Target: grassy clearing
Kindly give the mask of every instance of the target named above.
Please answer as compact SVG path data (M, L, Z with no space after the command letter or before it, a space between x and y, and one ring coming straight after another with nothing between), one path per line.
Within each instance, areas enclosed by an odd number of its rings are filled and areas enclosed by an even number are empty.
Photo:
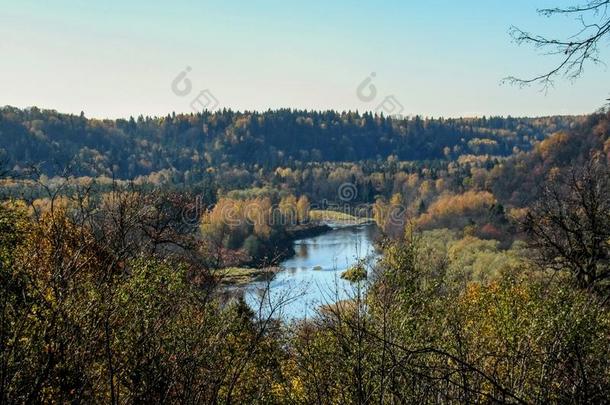
M323 221L346 222L357 224L369 222L369 219L356 217L352 215L345 213L336 211L324 210L310 210L309 215L310 219L314 221Z
M271 276L275 273L275 268L266 268L260 269L254 268L232 267L228 268L220 269L215 271L215 274L222 284L239 285L247 284L254 281L258 281Z

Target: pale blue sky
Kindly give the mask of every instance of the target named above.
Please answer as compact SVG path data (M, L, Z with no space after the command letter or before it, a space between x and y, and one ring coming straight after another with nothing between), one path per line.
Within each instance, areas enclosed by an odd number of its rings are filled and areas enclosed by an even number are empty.
M433 116L585 114L599 108L610 95L608 67L588 65L584 77L575 82L561 81L546 95L537 88L521 89L499 83L507 75L534 75L551 66L552 60L538 56L535 50L513 44L507 32L511 24L542 33L571 33L578 23L563 17L552 20L536 15L536 8L574 3L562 0L508 0L349 1L341 0L280 1L182 0L164 3L152 1L57 1L0 0L0 105L38 106L100 118L190 112L190 101L206 87L218 99L220 107L261 110L286 107L312 109L373 110L385 96L393 95L405 106L405 113ZM193 91L182 98L171 91L171 81L189 65ZM373 82L379 93L375 101L363 102L356 95L356 87L372 72L377 73ZM610 64L610 41L601 55Z

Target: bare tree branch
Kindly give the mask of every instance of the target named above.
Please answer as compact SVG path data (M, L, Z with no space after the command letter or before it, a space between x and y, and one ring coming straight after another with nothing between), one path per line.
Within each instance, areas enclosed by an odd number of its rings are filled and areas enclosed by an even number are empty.
M561 56L560 61L550 71L528 78L522 78L513 76L507 77L502 81L521 86L526 86L536 83L541 84L545 91L554 84L554 80L559 76L572 80L581 76L588 61L594 64L604 63L599 59L599 43L610 34L610 18L608 14L608 8L610 4L610 0L590 0L587 4L563 8L551 8L538 10L539 14L549 17L557 15L577 15L576 19L582 26L580 30L566 39L550 38L528 32L514 26L509 31L511 36L518 45L527 44L544 51L544 55L556 55Z

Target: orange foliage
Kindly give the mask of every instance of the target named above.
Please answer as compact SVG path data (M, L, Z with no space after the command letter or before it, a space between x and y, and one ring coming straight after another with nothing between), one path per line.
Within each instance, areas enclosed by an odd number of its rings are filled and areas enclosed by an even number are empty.
M484 210L488 210L492 205L496 203L496 199L491 192L483 191L468 191L462 194L456 195L445 194L440 197L428 208L427 212L421 215L417 220L418 226L427 226L435 222L440 222L447 218L454 217L462 217L470 213L474 214L479 213Z
M560 148L568 142L569 138L567 134L563 132L559 132L544 140L538 145L537 149L540 154L544 160L550 159L548 158L554 155L556 150Z

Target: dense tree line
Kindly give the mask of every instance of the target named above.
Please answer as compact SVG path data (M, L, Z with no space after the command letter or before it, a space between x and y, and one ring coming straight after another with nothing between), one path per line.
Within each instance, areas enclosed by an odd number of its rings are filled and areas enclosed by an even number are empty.
M251 169L294 165L298 163L374 160L395 156L399 160L430 160L452 158L467 154L506 156L518 150L529 150L534 143L559 130L575 125L580 119L576 117L554 117L534 119L492 117L488 118L428 119L418 117L400 120L368 113L324 111L279 110L263 112L235 112L228 110L195 114L110 120L88 119L82 114L78 116L33 108L23 110L5 106L0 111L0 158L7 159L10 167L22 169L35 164L45 175L54 176L69 164L76 175L104 176L128 179L163 171L176 171L183 180L195 179L208 168L218 168L222 164Z
M593 154L607 157L610 152L610 119L607 113L599 113L573 121L570 129L559 130L534 143L530 151L518 151L506 157L486 155L462 155L433 160L404 161L392 154L385 159L350 162L299 162L267 168L253 166L248 168L227 163L209 167L187 182L184 173L174 170L165 170L136 178L133 182L143 187L158 187L190 194L193 201L198 197L200 211L212 208L218 198L242 199L270 198L275 206L287 195L307 196L313 209L351 209L361 205L376 206L378 212L392 213L387 207L400 205L406 218L414 220L424 228L475 226L478 236L512 240L516 231L509 223L522 214L519 210L528 206L535 197L540 182L560 168L583 164ZM79 173L77 168L62 168L63 176L48 177L38 169L29 173L9 172L11 179L3 182L2 195L35 200L46 192L34 178L40 178L47 187L56 188L68 177ZM97 186L108 189L116 182L124 182L107 176L95 177ZM338 192L347 184L353 193L347 200ZM73 183L88 184L93 180L89 177L72 178ZM545 124L548 129L559 129L549 118ZM364 210L372 215L372 209Z

